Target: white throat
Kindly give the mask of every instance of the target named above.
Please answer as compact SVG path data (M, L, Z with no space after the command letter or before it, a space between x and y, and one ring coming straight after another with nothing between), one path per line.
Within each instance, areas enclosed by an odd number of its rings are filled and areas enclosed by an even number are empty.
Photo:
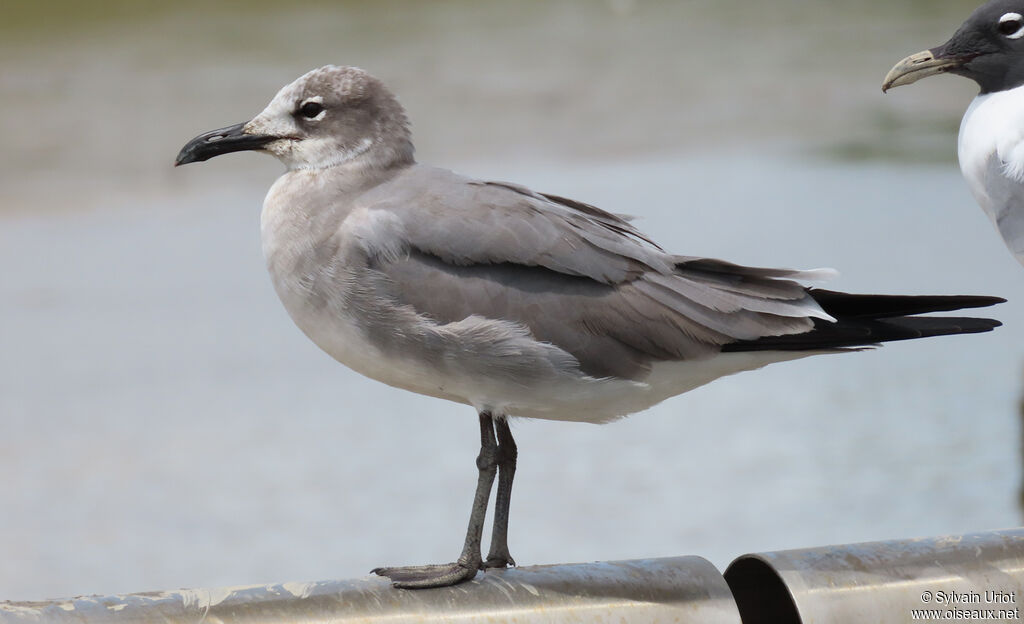
M315 139L308 139L302 142L301 149L302 160L289 159L288 170L317 170L330 168L349 163L369 151L374 144L374 139L366 137L350 148L338 150L335 144L331 142L329 138Z

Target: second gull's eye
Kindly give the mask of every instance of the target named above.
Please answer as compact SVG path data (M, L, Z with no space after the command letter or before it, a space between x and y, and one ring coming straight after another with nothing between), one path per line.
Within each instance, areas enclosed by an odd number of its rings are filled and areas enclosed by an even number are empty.
M1000 19L997 28L999 33L1011 39L1017 39L1024 36L1024 18L1021 14L1014 12L1010 12L1003 15Z

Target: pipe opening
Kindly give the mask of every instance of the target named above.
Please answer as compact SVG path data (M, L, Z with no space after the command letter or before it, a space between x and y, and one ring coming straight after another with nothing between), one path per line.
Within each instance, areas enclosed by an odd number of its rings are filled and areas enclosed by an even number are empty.
M723 575L731 590L744 624L801 624L799 613L791 595L782 579L767 562L754 556L747 555L734 560Z

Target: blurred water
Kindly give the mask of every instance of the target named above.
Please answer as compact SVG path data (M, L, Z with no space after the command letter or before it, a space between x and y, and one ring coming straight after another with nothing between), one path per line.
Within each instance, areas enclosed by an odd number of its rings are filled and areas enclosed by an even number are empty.
M361 64L389 82L410 110L422 159L480 176L512 180L642 217L641 227L669 249L753 264L838 267L844 275L828 287L854 291L998 294L1012 300L991 312L1007 324L992 334L898 344L873 352L801 361L723 380L611 426L516 422L520 453L511 532L512 553L521 564L687 554L702 554L721 566L742 552L1017 525L1018 433L1014 406L1021 386L1023 274L967 193L952 160L956 121L971 96L970 85L940 78L881 98L878 82L895 59L940 42L972 7L966 3L804 3L793 0L759 13L738 2L365 3L154 6L111 2L109 12L47 21L26 7L0 45L0 320L0 554L0 598L28 599L76 594L357 576L380 564L450 561L460 546L475 476L476 426L471 410L364 380L323 355L290 324L261 267L257 218L262 195L281 168L269 159L240 154L178 171L167 166L179 146L196 133L252 116L285 81L328 61Z

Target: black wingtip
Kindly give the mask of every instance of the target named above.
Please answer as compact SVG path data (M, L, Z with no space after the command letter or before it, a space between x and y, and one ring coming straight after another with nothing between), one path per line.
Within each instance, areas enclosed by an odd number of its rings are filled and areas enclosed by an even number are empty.
M992 296L968 295L902 295L854 294L821 289L810 289L808 294L818 302L824 311L836 318L886 318L965 309L987 307L1007 302L1004 298Z
M941 296L861 295L810 288L809 293L827 313L835 318L836 322L814 319L814 329L806 333L776 336L766 336L758 339L733 343L723 346L723 351L793 350L849 349L888 342L947 335L982 333L989 332L1003 324L998 320L986 318L939 316L918 316L925 314L991 306L1006 302L1002 297L963 295Z

